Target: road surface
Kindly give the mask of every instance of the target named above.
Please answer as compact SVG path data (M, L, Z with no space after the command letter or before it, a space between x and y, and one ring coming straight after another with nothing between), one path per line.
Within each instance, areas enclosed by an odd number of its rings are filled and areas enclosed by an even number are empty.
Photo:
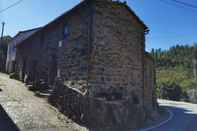
M160 105L168 109L169 109L170 112L172 112L172 118L166 123L162 125L161 126L154 129L148 130L149 131L197 131L197 106L196 104L192 104L183 102L176 102L164 100L159 100ZM145 129L144 131L146 131Z

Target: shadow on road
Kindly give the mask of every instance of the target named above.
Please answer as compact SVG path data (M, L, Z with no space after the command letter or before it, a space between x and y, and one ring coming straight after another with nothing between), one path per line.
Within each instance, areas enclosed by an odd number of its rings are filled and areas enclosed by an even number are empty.
M169 109L173 114L173 117L169 122L162 126L156 129L150 131L197 131L197 123L196 125L197 117L197 112L192 108L185 106L186 107L181 107L173 105L174 106L161 106L161 107Z
M18 128L10 118L1 105L0 106L0 131L20 131Z

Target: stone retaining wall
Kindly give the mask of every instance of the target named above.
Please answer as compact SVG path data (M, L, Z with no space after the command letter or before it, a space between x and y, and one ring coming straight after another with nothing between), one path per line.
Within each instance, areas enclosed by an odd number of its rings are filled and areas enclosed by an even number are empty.
M144 114L142 109L131 102L131 100L126 100L128 99L117 101L108 101L100 99L82 95L81 93L64 85L61 81L57 81L56 86L58 86L50 98L49 101L55 106L62 112L66 115L68 116L75 121L81 123L79 124L83 124L89 128L94 128L110 129L115 130L113 129L128 128L135 128L141 126L144 120Z

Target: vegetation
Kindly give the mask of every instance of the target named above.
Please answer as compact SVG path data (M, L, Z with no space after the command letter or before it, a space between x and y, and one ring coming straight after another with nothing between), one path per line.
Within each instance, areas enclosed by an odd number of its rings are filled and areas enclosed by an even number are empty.
M19 77L17 73L13 73L9 74L9 76L12 80L13 79L19 80Z
M197 61L197 44L192 45L194 46L182 45L177 45L172 47L168 50L154 49L152 49L151 53L155 60L156 64L156 74L157 80L156 78L157 88L157 93L160 98L170 99L173 100L183 100L187 101L196 102L197 100L197 62L194 61Z

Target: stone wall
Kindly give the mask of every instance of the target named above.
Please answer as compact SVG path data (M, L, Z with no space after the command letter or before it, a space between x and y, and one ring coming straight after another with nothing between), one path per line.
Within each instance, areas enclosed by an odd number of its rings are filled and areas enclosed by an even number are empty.
M90 36L91 16L91 5L87 5L78 10L73 14L69 18L65 25L63 26L67 26L69 32L66 37L65 35L63 41L60 42L63 43L59 45L58 50L58 65L59 77L64 80L64 84L65 84L70 87L75 88L84 93L87 92L87 88L88 70L88 64L90 45Z
M78 83L86 86L87 89L87 79L89 51L91 22L91 4L87 4L85 1L82 6L73 12L67 12L67 15L64 15L59 18L58 21L51 22L40 31L39 32L39 37L37 34L25 41L19 46L17 47L19 51L17 54L18 55L17 62L17 71L23 81L25 73L30 74L28 70L32 68L32 62L34 59L38 60L38 74L36 78L43 81L49 85L53 85L57 76L61 77L68 86L71 83ZM65 27L68 31L68 34L65 34Z
M147 53L145 56L145 64L144 79L145 79L144 86L144 103L146 108L152 109L153 107L153 100L152 102L153 98L154 84L154 65L152 57L151 59L150 57Z
M144 105L153 105L151 98L153 101L153 90L148 90L149 86L152 88L152 83L147 83L153 79L151 72L147 71L154 69L152 62L144 58L145 50L145 30L144 25L139 22L134 14L132 14L124 3L100 0L89 1L87 0L78 7L45 26L40 32L40 36L35 35L28 40L25 45L20 47L21 52L19 62L20 69L21 69L30 74L35 72L28 72L28 70L33 68L31 62L38 59L38 78L43 79L50 85L54 85L54 91L49 100L60 110L65 114L69 116L76 121L87 124L90 127L125 127L129 124L131 128L136 128L143 124L145 117ZM26 66L23 70L24 62ZM24 73L20 75L23 77ZM149 74L152 76L148 78Z
M58 23L54 26L55 25L49 25L51 26L47 28L43 28L42 33L42 47L41 49L43 53L42 54L40 57L41 61L39 65L42 70L40 73L40 79L41 79L47 83L47 84L52 85L53 85L55 78L57 75L57 64L58 46L58 42L63 39L63 23Z
M146 112L147 118L148 119L154 119L156 116L155 115L157 111L158 106L157 104L156 89L155 84L156 86L156 78L155 69L154 60L150 54L149 53L145 53L145 63L144 78L145 82L144 80L144 107Z
M59 43L58 52L58 75L61 80L60 85L59 84L55 86L56 88L50 100L52 100L59 109L66 114L70 114L78 119L79 121L83 115L85 123L94 127L111 127L115 126L122 127L129 125L133 128L138 127L143 124L145 116L143 108L144 64L144 55L145 31L143 26L137 22L135 17L129 12L125 5L121 3L112 2L104 3L107 1L96 1L75 12L66 23L70 30L68 35L63 41ZM83 113L79 113L79 109L82 109ZM81 105L86 107L77 107ZM76 93L70 93L74 91Z
M53 23L44 29L44 35L43 40L44 38L43 52L46 52L42 55L42 59L41 68L43 68L43 78L48 80L47 81L52 85L54 81L54 80L57 75L63 79L65 83L69 84L70 83L76 83L78 80L80 84L81 82L86 83L87 77L87 73L88 65L87 61L88 57L89 37L90 15L90 8L86 5L82 8L78 9L73 13L71 13L60 19L59 22ZM56 63L56 65L54 65L54 60ZM66 29L67 33L65 31Z
M21 81L24 81L26 79L30 79L27 81L34 81L41 69L38 66L41 60L40 59L41 53L42 55L41 48L42 44L41 39L41 33L39 33L28 39L24 41L24 42L17 46L16 63L16 71L19 75Z
M73 120L87 127L91 130L92 129L100 131L116 131L136 128L142 126L144 119L144 114L140 113L142 112L142 108L136 107L131 101L127 100L108 101L101 99L93 97L87 96L85 96L72 88L70 88L62 83L64 82L60 80L56 80L56 87L54 91L49 100L53 105L57 107L60 111Z
M136 20L132 14L126 9L125 5L120 3L110 2L106 4L102 1L97 1L95 5L94 25L93 29L94 35L92 46L92 50L90 62L90 67L89 81L91 89L90 90L90 95L97 97L102 97L106 99L111 96L110 100L113 99L130 99L138 106L142 107L143 105L143 60L145 36L144 33L144 27L135 21Z

